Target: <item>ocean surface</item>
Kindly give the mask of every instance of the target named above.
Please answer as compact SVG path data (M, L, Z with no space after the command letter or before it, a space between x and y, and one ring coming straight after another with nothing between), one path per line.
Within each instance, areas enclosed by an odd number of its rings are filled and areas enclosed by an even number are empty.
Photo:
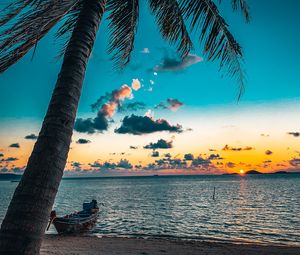
M159 176L147 177L76 179L66 179L62 181L54 207L59 215L70 213L80 209L84 200L97 199L101 206L101 211L98 222L93 234L101 236L107 236L148 237L152 236L166 238L208 239L213 238L231 240L265 242L300 245L300 175L255 175L249 176L183 176L163 177ZM17 183L5 181L0 181L0 222L4 218L5 212ZM214 186L216 190L214 201L213 196ZM55 232L54 228L50 228L50 233Z

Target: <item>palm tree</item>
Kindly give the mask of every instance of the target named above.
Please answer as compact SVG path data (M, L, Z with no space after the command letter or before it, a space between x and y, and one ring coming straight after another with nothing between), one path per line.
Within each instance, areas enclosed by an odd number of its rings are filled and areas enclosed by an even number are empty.
M111 40L108 51L113 54L116 68L123 68L130 60L139 18L139 0L16 0L4 9L0 22L0 74L14 64L31 50L35 51L37 44L60 20L64 21L56 36L71 34L62 53L64 58L54 91L37 141L28 162L27 167L19 184L15 191L0 229L0 254L38 254L41 242L63 173L69 150L73 128L87 64L94 44L97 32L105 10L109 12L108 16ZM211 0L149 0L150 11L156 16L158 26L163 37L171 43L176 45L179 55L184 59L193 47L187 27L198 32L206 55L209 60L219 60L221 67L226 67L229 74L237 78L240 84L239 97L243 91L244 75L242 68L242 53L241 48L229 31L226 23L220 15L217 5ZM249 18L248 7L245 0L232 0L233 10L241 9L247 21Z

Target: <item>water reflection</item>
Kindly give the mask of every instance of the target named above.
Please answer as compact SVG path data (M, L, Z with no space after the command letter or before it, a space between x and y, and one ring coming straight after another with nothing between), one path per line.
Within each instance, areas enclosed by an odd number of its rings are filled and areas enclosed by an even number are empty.
M213 237L218 238L300 244L300 220L298 216L300 212L300 177L295 176L200 176L198 177L168 177L103 179L81 180L66 180L62 182L55 204L55 208L58 214L64 214L80 209L82 201L94 198L104 203L95 232L100 235L155 236L169 236L193 238ZM0 182L0 219L2 219L16 184L8 182ZM216 189L215 200L212 199L214 186Z

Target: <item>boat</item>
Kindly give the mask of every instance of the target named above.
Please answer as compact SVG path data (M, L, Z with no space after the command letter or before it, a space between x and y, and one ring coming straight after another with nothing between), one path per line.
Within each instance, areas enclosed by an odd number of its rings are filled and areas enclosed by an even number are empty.
M93 229L96 223L99 212L99 210L96 199L91 201L92 202L84 202L83 205L83 210L70 214L66 215L62 217L58 217L55 210L52 211L50 215L50 220L47 229L47 231L52 223L59 234L74 233L78 233L87 232Z

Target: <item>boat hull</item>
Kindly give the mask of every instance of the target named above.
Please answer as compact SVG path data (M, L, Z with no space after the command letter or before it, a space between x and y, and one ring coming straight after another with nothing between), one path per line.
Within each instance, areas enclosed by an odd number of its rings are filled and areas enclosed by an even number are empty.
M55 218L52 223L59 234L68 233L81 233L90 231L95 227L97 220L98 213L96 213L85 219L69 219L65 217L61 218Z

